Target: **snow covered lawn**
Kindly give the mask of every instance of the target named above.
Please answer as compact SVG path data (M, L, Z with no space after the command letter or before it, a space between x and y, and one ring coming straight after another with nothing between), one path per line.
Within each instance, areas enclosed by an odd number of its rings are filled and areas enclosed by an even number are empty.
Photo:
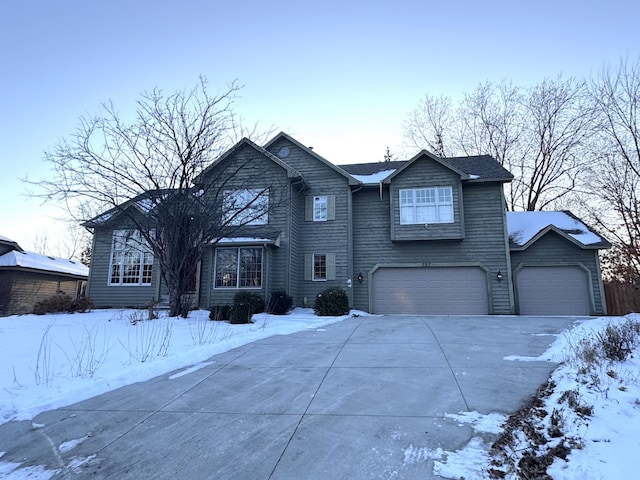
M208 320L208 311L193 311L187 319L162 317L152 321L145 320L148 314L146 310L97 310L90 313L10 316L0 319L0 424L13 420L29 420L41 412L65 406L135 382L144 381L177 369L186 368L196 369L212 356L263 338L316 328L343 320L349 317L318 317L309 309L296 309L290 315L280 316L263 314L255 315L253 324L234 325Z

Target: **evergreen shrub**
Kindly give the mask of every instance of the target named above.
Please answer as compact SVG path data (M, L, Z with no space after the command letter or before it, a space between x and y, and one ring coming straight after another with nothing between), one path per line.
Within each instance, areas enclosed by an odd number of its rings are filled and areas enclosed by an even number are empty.
M279 315L283 315L289 312L293 305L293 298L286 293L284 290L272 292L268 305L267 311L272 314Z
M258 293L252 292L238 292L234 297L234 301L230 317L230 323L237 324L250 323L252 314L264 312L265 308L264 299Z
M338 287L332 287L324 290L318 294L315 300L313 309L317 316L339 316L348 314L350 309L349 304L349 300L346 292L342 289Z

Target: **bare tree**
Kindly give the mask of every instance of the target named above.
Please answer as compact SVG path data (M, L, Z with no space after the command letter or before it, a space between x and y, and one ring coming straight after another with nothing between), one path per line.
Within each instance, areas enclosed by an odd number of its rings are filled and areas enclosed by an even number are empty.
M584 157L586 144L593 130L593 111L588 107L585 82L559 77L555 80L547 79L530 89L527 101L528 139L530 146L521 174L521 180L526 188L522 204L525 210L542 210L575 189L577 176L585 169Z
M255 220L277 206L277 201L261 202L267 188L261 191L248 190L253 197L240 199L237 204L224 196L231 187L238 188L239 179L245 178L252 166L251 157L213 170L206 170L228 148L235 133L241 130L231 108L238 86L233 82L221 93L213 95L208 92L206 81L202 77L195 88L166 95L159 89L143 93L137 103L135 121L125 122L112 103L104 104L97 116L80 119L80 126L70 140L59 143L45 155L54 172L53 179L33 182L39 189L39 195L50 201L65 202L74 216L92 220L85 225L96 228L116 217L139 233L138 248L153 255L169 294L170 315L187 315L190 302L189 293L205 248Z
M418 107L411 112L404 124L404 136L412 146L421 149L427 149L441 157L446 157L452 147L448 144L453 138L453 130L456 120L450 97L426 94L419 103Z
M477 155L490 154L507 169L517 175L507 188L507 203L511 210L517 207L526 189L521 177L527 157L525 97L520 88L504 81L499 84L488 82L481 84L469 94L465 94L460 106L458 115L461 125L459 143L461 152L466 155Z
M591 99L598 115L598 134L592 141L594 163L592 168L589 189L591 200L590 208L592 220L605 230L613 241L614 246L605 263L609 277L628 282L640 283L640 58L634 64L623 60L616 69L604 68L596 78L592 80L589 88Z
M515 175L514 181L508 188L507 200L509 209L539 210L552 205L575 188L575 178L583 165L582 148L589 137L592 114L588 108L584 82L559 78L547 79L526 91L506 81L496 84L487 81L465 96L454 110L448 97L425 96L415 110L410 113L404 127L405 135L414 146L428 149L440 156L490 154Z

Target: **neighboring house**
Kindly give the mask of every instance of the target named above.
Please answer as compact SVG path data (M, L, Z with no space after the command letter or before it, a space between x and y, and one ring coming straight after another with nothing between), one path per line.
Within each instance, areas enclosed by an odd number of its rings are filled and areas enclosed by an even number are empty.
M565 212L544 217L533 211L507 216L502 186L514 177L489 155L441 159L424 150L410 160L336 166L283 132L261 147L244 138L202 173L202 180L223 168L250 160L251 171L238 170L237 182L225 186L236 205L268 187L260 196L260 203L276 205L272 210L206 250L195 284L197 303L202 308L231 303L237 291L254 291L267 298L273 290L286 290L298 306L312 306L318 293L330 285L346 289L354 308L375 313L442 314L507 314L522 313L605 314L597 252L609 243ZM157 266L149 252L133 248L137 238L124 215L111 211L84 224L95 231L88 292L97 306L143 306L166 296ZM556 300L547 308L546 280L563 278L554 294L566 287L565 294L574 296L577 288L584 302L559 304ZM511 225L512 221L538 229L528 238L517 236ZM130 206L144 215L144 200L133 200ZM564 278L575 277L570 291ZM562 222L568 218L577 223L568 226ZM588 240L576 233L583 230Z
M84 292L90 270L79 262L25 251L15 242L0 235L0 316L31 313L36 302L64 292L74 298Z

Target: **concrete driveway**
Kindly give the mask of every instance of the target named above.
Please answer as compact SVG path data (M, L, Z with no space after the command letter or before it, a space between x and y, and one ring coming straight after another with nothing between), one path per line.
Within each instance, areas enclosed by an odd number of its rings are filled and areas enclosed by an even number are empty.
M59 471L51 478L132 479L239 479L243 480L424 479L433 478L433 462L424 452L440 448L450 452L461 448L475 435L470 427L444 416L466 411L511 413L523 404L548 377L555 365L544 362L519 362L502 360L507 355L539 356L555 338L577 319L568 317L367 316L357 317L316 330L268 338L211 358L213 365L183 376L168 375L127 387L57 410L41 414L33 422L12 422L0 426L0 462L15 462Z

